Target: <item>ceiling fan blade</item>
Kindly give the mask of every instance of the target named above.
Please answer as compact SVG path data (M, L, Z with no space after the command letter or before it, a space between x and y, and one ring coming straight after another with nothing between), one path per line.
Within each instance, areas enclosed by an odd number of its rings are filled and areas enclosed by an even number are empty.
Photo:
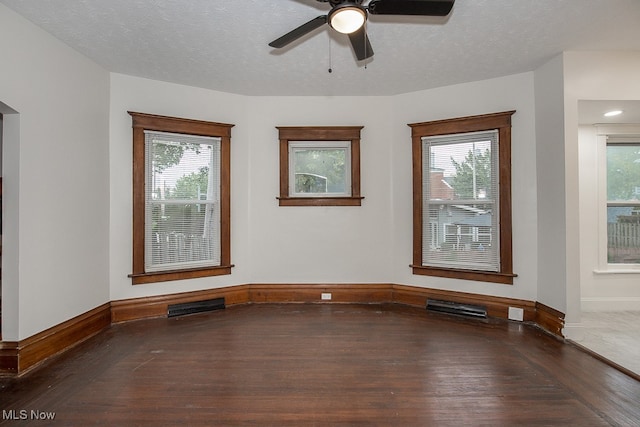
M374 52L370 43L364 25L360 29L348 35L355 54L358 60L364 60L373 56Z
M455 0L372 0L368 5L368 11L372 14L397 15L411 15L434 16L445 16L449 14L454 4Z
M273 41L268 45L275 48L281 48L316 29L323 25L327 22L327 15L323 15L315 18L296 28L288 33Z

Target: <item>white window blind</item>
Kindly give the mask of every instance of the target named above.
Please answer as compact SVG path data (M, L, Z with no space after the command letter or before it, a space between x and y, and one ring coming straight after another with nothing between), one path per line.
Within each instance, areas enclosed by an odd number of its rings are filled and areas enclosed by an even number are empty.
M187 135L150 131L145 132L145 270L149 272L220 265L220 138Z
M422 138L423 150L423 211L422 262L424 266L500 272L499 203L498 130L487 131L428 137Z

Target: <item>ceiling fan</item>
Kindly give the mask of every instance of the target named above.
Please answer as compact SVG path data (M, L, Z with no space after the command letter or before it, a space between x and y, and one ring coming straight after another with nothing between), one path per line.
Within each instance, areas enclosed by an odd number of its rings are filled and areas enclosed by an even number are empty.
M430 16L445 16L449 14L456 0L371 0L366 6L362 6L363 0L317 0L317 1L330 4L332 8L327 15L321 15L305 23L270 43L269 46L276 48L282 48L325 24L337 31L348 35L351 45L358 60L364 60L373 56L373 50L369 41L364 24L369 14L378 15L407 15Z

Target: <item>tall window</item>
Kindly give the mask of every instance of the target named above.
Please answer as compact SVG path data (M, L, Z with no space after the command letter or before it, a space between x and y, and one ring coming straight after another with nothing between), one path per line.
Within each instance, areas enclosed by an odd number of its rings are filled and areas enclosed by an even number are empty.
M176 134L153 131L145 131L146 170L145 193L145 271L150 272L171 269L217 266L220 262L220 241L219 237L220 211L219 189L220 173L219 155L220 151L220 138Z
M487 131L422 138L423 166L423 197L425 205L423 219L424 240L430 243L422 247L422 265L445 268L454 266L459 269L496 271L500 271L499 246L499 216L493 214L498 212L499 201L498 180L498 156L493 154L498 152L498 131Z
M513 282L511 243L511 175L510 142L511 116L514 111L501 113L422 123L412 124L414 179L414 258L412 267L415 274L429 275L509 284Z
M191 278L215 275L230 274L229 231L229 165L230 125L151 115L130 112L133 119L134 171L134 221L133 272L131 276L134 284Z
M609 137L607 141L606 156L607 232L607 263L612 264L640 264L640 137Z

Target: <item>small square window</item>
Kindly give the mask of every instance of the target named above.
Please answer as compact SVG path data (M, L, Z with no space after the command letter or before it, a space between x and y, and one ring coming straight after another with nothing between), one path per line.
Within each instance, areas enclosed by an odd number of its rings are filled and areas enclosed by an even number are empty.
M329 141L325 142L293 141L289 144L289 197L351 197L350 170L351 145L350 141Z
M280 206L360 206L362 197L360 193L360 131L363 127L278 127L280 143L280 194L278 198Z

